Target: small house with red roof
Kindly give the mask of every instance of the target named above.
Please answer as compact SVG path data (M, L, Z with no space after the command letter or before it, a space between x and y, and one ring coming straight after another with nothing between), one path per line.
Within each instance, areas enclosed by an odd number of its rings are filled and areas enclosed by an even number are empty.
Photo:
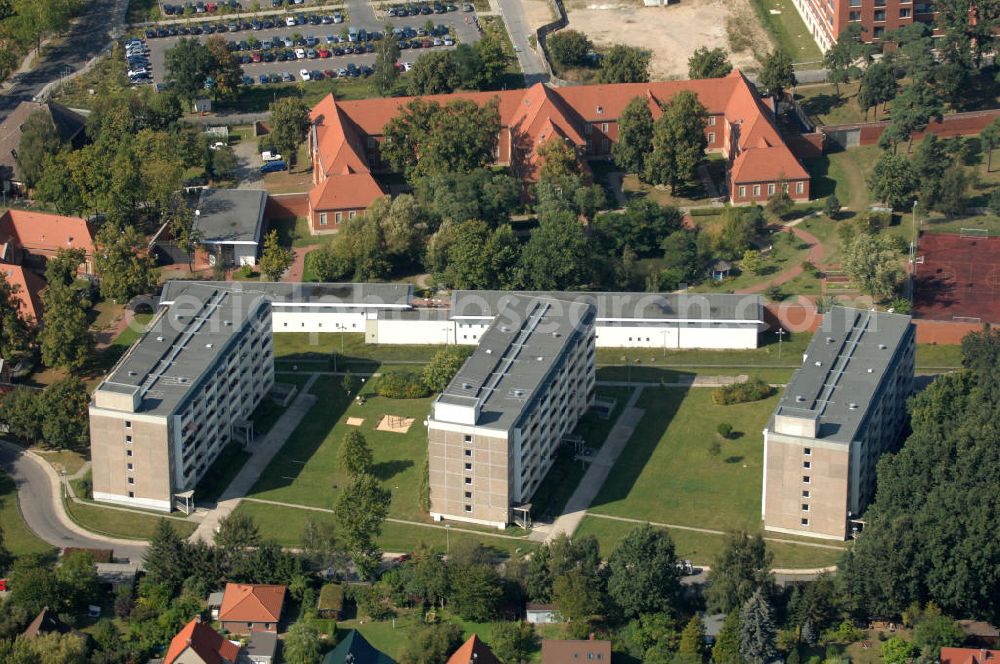
M259 631L277 632L281 619L286 593L286 587L282 585L256 584L242 584L228 583L224 592L218 618L223 628L230 632L238 634L248 634Z
M60 249L83 249L84 261L81 265L81 271L86 274L94 274L93 260L95 251L94 232L88 222L81 218L22 210L8 209L0 218L0 262L42 269L47 259L54 257Z
M944 647L941 649L939 657L941 664L996 664L1000 663L1000 650L995 650L975 648L966 648Z
M240 656L240 647L237 643L227 640L207 624L202 622L200 616L187 623L171 641L163 660L163 664L236 664L244 661Z
M501 664L500 660L495 656L487 645L474 633L462 646L458 648L452 656L448 659L447 664Z
M554 137L571 144L584 161L609 159L618 134L618 119L629 102L637 97L645 99L655 120L662 114L661 107L680 91L693 91L708 113L705 134L708 152L721 154L726 161L726 183L729 201L734 204L761 203L783 188L794 201L809 200L809 174L785 143L775 123L774 112L738 70L725 77L712 79L576 86L553 88L540 83L526 89L424 96L422 100L443 105L460 99L481 105L497 102L501 125L495 157L497 165L509 166L526 184L536 180L539 164L538 147ZM343 221L360 213L384 193L375 176L388 170L379 153L385 125L416 98L411 97L337 101L331 93L312 109L309 141L314 187L309 196L311 233L335 232Z

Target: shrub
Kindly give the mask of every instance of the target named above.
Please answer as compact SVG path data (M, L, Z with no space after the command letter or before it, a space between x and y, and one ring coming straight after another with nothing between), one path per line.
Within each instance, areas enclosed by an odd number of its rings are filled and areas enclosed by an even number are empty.
M240 267L237 274L241 278L249 278L253 276L254 272L252 266L248 265L244 265Z
M911 310L911 305L910 300L903 298L896 298L890 302L889 306L893 311L894 313L905 314L909 314Z
M731 436L733 430L732 425L727 422L723 422L718 425L717 429L718 433L722 438L727 439Z
M717 456L721 453L721 444L717 439L713 439L710 443L708 449L709 454L714 457Z
M768 398L775 393L775 389L759 377L754 377L744 382L727 385L714 389L712 397L714 403L718 405L729 405L756 401Z
M382 374L376 381L375 390L378 395L393 399L409 399L422 398L427 396L431 393L419 375L411 372L400 372L390 371Z
M780 301L784 299L785 295L778 285L773 285L764 290L764 296L773 301Z
M839 217L841 204L836 195L830 195L826 200L824 204L824 212L830 220L835 220Z
M814 276L819 276L819 271L815 265L810 261L806 260L801 263L801 267L804 273L810 274Z
M1000 188L996 188L990 193L988 201L988 206L991 212L995 215L1000 216Z
M467 346L450 346L437 352L428 364L423 367L422 374L423 383L432 391L437 392L443 391L471 353L473 347Z

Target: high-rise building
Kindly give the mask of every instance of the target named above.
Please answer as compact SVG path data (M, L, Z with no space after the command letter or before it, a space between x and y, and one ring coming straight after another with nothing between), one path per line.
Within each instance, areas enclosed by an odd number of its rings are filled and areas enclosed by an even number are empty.
M512 298L479 339L478 347L434 403L428 421L430 508L432 518L470 522L502 528L527 512L530 499L554 461L560 445L592 403L595 389L595 306L589 302L545 296Z
M870 42L882 39L886 32L917 22L932 23L934 11L933 3L923 0L792 0L795 6L820 49L825 52L836 42L839 35L850 24L857 23L862 26L861 39Z
M912 392L915 348L915 329L909 316L837 307L827 313L804 354L802 366L794 373L764 434L764 458L762 514L766 530L842 541L861 525L864 511L875 495L877 463L882 454L895 448L907 422L906 400Z
M162 307L141 339L129 349L94 392L89 409L94 500L164 511L190 506L193 488L228 442L253 436L249 418L263 397L269 393L274 381L270 300L259 293L241 293L214 285L191 282L175 293L169 306Z

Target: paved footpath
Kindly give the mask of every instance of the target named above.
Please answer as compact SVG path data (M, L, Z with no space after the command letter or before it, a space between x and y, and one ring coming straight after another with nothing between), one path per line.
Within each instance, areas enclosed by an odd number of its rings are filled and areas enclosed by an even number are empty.
M638 386L634 390L602 446L591 462L590 466L566 504L562 513L549 528L542 526L533 528L531 539L538 541L550 542L561 534L572 536L586 514L587 510L599 491L642 417L644 410L634 407L643 391L644 386Z
M251 457L221 495L215 508L207 511L203 521L188 539L193 542L201 540L211 544L220 521L233 512L266 469L316 401L316 396L308 393L318 376L314 373L301 389L299 394L264 437L254 443Z

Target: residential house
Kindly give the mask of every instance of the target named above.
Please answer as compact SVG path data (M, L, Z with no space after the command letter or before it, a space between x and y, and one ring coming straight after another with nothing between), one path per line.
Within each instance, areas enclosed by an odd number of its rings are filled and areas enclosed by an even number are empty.
M45 280L30 270L25 270L22 266L0 263L0 269L6 282L14 291L14 295L20 303L20 315L26 322L37 323L41 320L43 311L42 306L41 293L46 285Z
M941 664L997 664L1000 660L1000 650L996 650L973 648L965 648L943 647L940 652L939 659Z
M171 641L163 660L164 664L242 664L239 644L226 639L213 629L198 616L185 625Z
M32 621L22 633L23 638L33 638L40 635L55 632L61 634L69 633L73 630L60 620L54 611L46 606L42 610Z
M250 634L245 647L245 653L248 659L255 664L274 664L278 645L277 634L272 632L262 632L258 631Z
M201 235L201 243L210 249L209 261L212 265L220 259L224 266L256 265L262 239L264 214L267 200L267 192L262 190L202 189L195 211L194 229Z
M89 223L81 218L14 209L9 209L0 216L0 262L42 270L48 259L55 257L60 249L81 249L84 253L84 259L79 271L89 275L94 273L95 234Z
M686 81L594 85L552 88L540 83L526 89L427 96L422 99L442 104L461 99L481 104L498 101L501 127L496 152L496 164L508 166L527 184L535 180L539 166L537 148L554 137L571 143L584 160L608 160L618 133L618 118L628 103L637 96L646 100L655 119L661 115L661 106L682 90L694 91L709 114L705 131L707 152L721 154L727 163L726 183L731 204L761 203L783 186L795 201L809 200L809 175L784 142L774 120L774 112L738 70L723 78ZM379 98L339 102L330 94L312 109L309 143L315 185L310 195L310 227L312 234L337 231L336 212L358 214L383 193L375 177L389 170L379 154L384 128L413 98Z
M448 660L446 664L501 664L500 660L495 656L487 645L474 633Z
M966 639L965 645L983 648L996 648L1000 639L1000 631L990 623L984 621L974 620L959 620L958 623L965 635Z
M542 641L542 664L582 664L586 662L590 664L611 664L611 645L610 641L591 638L584 640L560 640L546 639Z
M395 660L375 648L356 630L351 629L344 637L322 660L322 664L395 664Z
M228 583L225 588L223 601L219 611L219 620L223 628L235 634L249 634L258 631L277 632L281 617L286 594L286 587L282 585L252 584L242 584Z
M25 101L20 103L0 125L0 189L9 194L20 189L23 185L17 162L17 153L20 145L23 125L31 114L39 110L49 115L63 144L80 148L85 138L86 117L58 103Z

